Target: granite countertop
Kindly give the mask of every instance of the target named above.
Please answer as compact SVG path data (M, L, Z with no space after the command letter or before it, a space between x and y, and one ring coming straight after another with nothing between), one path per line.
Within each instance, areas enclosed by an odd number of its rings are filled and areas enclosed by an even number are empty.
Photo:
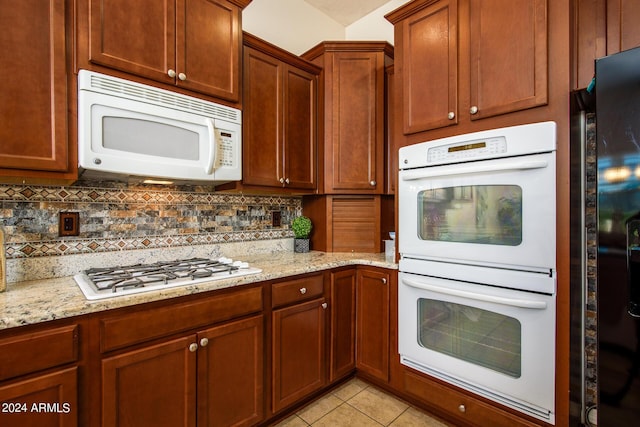
M251 256L251 266L262 269L262 273L226 280L221 280L177 287L137 294L94 301L88 301L84 296L72 277L66 277L20 282L7 285L7 290L0 294L0 330L97 312L144 303L248 284L349 265L368 265L386 268L397 269L397 264L386 261L384 253L329 253L314 251L304 254L289 252L281 252Z

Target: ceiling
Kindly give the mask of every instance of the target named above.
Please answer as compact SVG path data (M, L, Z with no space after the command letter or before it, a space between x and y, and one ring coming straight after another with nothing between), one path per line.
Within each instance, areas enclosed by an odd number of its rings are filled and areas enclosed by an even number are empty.
M304 0L305 2L318 9L336 21L345 26L349 25L376 9L388 2L390 0Z

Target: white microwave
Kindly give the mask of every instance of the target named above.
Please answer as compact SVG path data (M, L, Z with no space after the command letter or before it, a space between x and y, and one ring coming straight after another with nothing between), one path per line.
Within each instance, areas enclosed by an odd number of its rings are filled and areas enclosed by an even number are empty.
M241 110L138 83L81 69L78 76L78 160L81 177L102 178L140 182L193 183L203 185L213 185L242 179L242 165Z

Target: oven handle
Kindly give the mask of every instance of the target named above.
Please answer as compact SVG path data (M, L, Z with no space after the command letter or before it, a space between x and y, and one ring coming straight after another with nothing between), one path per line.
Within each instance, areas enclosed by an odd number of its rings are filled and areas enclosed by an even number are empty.
M467 298L475 300L529 309L537 309L541 310L547 308L547 303L542 301L535 301L520 299L509 298L479 294L472 292L447 288L435 285L427 284L404 278L403 277L402 282L411 287L430 291L448 295Z
M514 170L525 170L546 168L549 162L542 160L539 161L525 161L500 165L487 166L482 164L478 164L454 167L438 171L434 171L427 169L423 169L411 172L405 172L402 177L403 182L425 178L431 178L443 176L460 175L489 172L507 171Z

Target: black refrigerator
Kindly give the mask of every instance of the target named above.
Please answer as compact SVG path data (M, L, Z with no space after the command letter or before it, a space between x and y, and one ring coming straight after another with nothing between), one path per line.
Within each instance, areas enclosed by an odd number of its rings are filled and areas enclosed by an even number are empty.
M601 427L615 426L620 427L640 425L640 159L640 47L598 59L595 66L595 103L597 183L597 264L596 274L597 300L597 425Z

